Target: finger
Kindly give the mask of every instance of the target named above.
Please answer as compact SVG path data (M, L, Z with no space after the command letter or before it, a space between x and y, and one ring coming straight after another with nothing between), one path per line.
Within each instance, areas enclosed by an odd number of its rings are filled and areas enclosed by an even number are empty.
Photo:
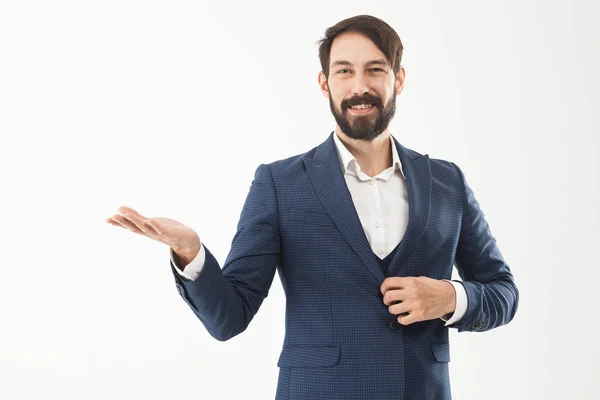
M133 209L129 207L125 206L121 206L116 210L118 211L122 214L124 215L127 214L132 214L138 216L139 218L143 218L145 217Z
M385 279L380 288L381 293L384 295L388 290L393 289L402 289L404 285L405 281L405 278L401 277L389 277Z
M384 304L388 305L388 306L402 301L406 299L406 294L404 289L391 289L386 292L385 292L383 296L383 300Z
M408 314L403 316L399 316L397 319L400 324L405 325L409 325L415 322L418 322L418 319L416 318L416 314L412 313L408 313Z
M105 222L110 224L121 228L125 228L125 227L115 221L111 218L107 218L105 221Z
M147 236L145 232L144 232L140 229L134 224L130 221L122 216L122 215L117 214L112 217L112 218L115 222L119 224L124 228L134 232L142 235Z
M158 233L154 229L151 225L147 223L147 219L134 214L127 213L122 216L131 223L133 224L140 230L152 238L159 237Z
M392 314L395 315L399 315L410 312L411 308L407 303L402 302L402 303L393 304L388 307L388 311Z
M158 222L151 218L148 218L146 221L155 231L158 235L163 236L165 232Z

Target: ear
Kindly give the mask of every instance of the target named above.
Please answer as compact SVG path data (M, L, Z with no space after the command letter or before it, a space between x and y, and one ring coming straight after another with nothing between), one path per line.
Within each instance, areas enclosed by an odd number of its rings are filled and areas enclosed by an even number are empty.
M401 93L404 87L405 77L406 73L404 67L400 65L400 69L396 75L395 82L395 89L396 95L397 95Z
M325 98L329 98L329 89L327 83L327 79L323 71L320 71L318 75L318 83L322 93Z

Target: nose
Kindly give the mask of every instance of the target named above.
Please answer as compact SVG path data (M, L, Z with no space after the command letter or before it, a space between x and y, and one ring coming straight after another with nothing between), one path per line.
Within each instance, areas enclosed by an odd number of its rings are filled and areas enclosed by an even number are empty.
M362 72L357 72L354 77L353 87L352 88L353 96L361 96L365 93L368 93L370 89L369 88L366 75Z

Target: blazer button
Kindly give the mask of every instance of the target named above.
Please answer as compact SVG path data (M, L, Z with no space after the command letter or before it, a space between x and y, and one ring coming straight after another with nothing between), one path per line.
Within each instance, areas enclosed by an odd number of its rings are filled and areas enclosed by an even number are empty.
M399 329L401 325L397 320L391 320L389 324L390 328L395 329Z

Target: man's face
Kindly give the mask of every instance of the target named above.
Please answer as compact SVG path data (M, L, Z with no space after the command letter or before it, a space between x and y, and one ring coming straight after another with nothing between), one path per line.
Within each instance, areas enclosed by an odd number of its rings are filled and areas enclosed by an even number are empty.
M330 107L336 121L343 133L354 139L371 140L386 130L395 112L395 97L402 91L405 73L403 68L395 75L385 56L375 45L371 40L361 34L353 32L348 32L340 35L333 41L330 54L329 76L328 80L322 71L319 75L319 81L323 94L329 98Z

